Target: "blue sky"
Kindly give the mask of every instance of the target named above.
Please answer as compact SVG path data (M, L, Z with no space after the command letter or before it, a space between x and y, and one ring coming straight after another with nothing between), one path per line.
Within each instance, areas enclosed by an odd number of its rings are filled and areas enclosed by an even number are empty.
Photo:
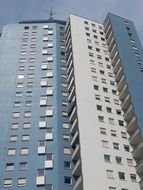
M108 11L113 13L129 19L133 21L135 24L141 40L143 43L143 19L142 15L143 9L143 0L0 0L0 25L6 24L9 23L14 23L22 20L31 19L47 19L48 17L47 10L51 8L52 6L56 13L55 18L60 19L66 19L67 18L69 13L73 13L91 19L96 20L102 23Z

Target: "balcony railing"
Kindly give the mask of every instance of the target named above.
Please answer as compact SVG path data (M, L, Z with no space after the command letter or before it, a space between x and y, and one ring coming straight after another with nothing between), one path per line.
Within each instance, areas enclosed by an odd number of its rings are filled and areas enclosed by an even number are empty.
M142 158L143 154L143 142L142 142L136 147L135 147L132 153L134 158Z
M74 150L74 151L72 155L72 160L76 160L79 159L80 153L80 148L79 144L77 144L75 149Z
M124 118L126 122L130 121L133 117L134 116L134 112L133 107L131 104L128 109L125 111Z
M138 129L130 136L129 141L130 139L130 144L132 145L136 145L140 143L141 142L141 138L139 129Z
M126 128L128 133L131 134L132 134L136 131L137 127L137 124L136 117L134 116L129 123L128 123Z
M75 183L74 188L73 186L73 190L83 190L83 186L82 182L83 184L83 180L82 176L79 176Z
M72 175L77 176L81 175L81 163L80 158L76 163L72 171Z

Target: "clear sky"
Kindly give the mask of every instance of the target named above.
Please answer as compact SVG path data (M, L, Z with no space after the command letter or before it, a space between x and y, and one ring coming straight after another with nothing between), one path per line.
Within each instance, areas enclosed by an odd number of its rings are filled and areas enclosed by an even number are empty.
M48 10L52 7L56 12L55 18L57 19L61 19L66 20L68 16L69 13L71 13L84 17L91 19L96 20L102 23L107 13L110 12L126 18L133 21L135 24L141 40L143 44L143 0L0 0L0 25L1 25L9 23L14 23L23 20L32 19L30 20L37 19L47 19L48 17L47 10Z

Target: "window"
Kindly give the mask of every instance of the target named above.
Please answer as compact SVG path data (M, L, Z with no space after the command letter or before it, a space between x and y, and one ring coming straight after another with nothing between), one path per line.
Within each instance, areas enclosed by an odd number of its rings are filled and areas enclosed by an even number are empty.
M106 109L108 113L112 113L112 108L108 107L106 107Z
M14 163L6 163L6 168L5 169L6 171L10 171L14 170Z
M64 154L71 154L71 149L68 147L64 147Z
M97 100L101 100L100 95L95 94L95 99Z
M118 172L119 179L121 180L125 180L125 173L123 172Z
M99 90L99 86L95 85L94 86L94 90Z
M63 140L68 141L70 140L70 136L67 134L63 134Z
M110 103L110 98L108 97L104 97L105 101L106 102Z
M29 26L24 26L24 29L27 30L29 29Z
M12 156L15 155L16 151L16 149L15 148L12 148L8 149L8 156Z
M45 185L45 190L53 190L53 185L52 184L49 184Z
M26 184L26 178L18 178L17 185L20 186L25 186Z
M16 142L18 138L17 135L11 135L9 139L10 142Z
M22 155L28 155L29 151L29 149L27 148L21 148L20 153Z
M109 190L116 190L116 187L109 187Z
M48 85L48 83L47 78L42 78L41 81L41 87L44 87Z
M112 90L112 94L115 95L117 94L117 91L116 90Z
M125 132L121 132L121 136L122 138L127 139L127 133Z
M67 123L63 123L62 126L63 128L68 129L69 129L69 124Z
M41 96L40 99L40 106L46 106L47 104L47 96Z
M137 182L136 174L130 174L131 181L133 182Z
M49 154L46 154L45 167L47 169L52 169L53 167L53 154L51 153L47 153Z
M23 83L17 83L16 87L18 88L22 88L23 87Z
M121 115L121 110L116 109L118 110L116 110L117 115Z
M21 106L21 102L14 102L14 107L20 107Z
M20 112L13 112L13 118L17 118L20 117Z
M97 110L102 111L102 106L100 105L95 106L97 107Z
M47 106L46 112L46 116L53 116L53 106Z
M108 148L108 141L104 141L103 139L102 144L103 149L104 148Z
M107 179L108 178L114 178L114 175L113 170L106 170Z
M129 145L124 145L124 150L128 152L130 151Z
M120 120L118 120L119 126L124 126L124 121Z
M12 123L11 125L11 129L16 130L14 129L18 129L19 125L18 123Z
M119 143L113 143L113 148L117 150L119 150Z
M69 161L64 161L64 168L67 169L71 169L71 162Z
M32 101L26 101L25 104L26 107L31 107L32 105Z
M50 27L47 25L43 25L43 29L48 29Z
M27 168L27 162L20 162L19 165L19 170L26 170Z
M98 116L98 121L100 122L104 122L104 117L102 116Z
M52 128L47 128L47 131L45 135L45 139L49 141L52 140L53 140L53 133Z
M92 46L89 46L88 44L88 49L92 50Z
M30 137L29 135L22 135L22 141L29 141Z
M114 100L114 104L119 105L119 100L115 99Z
M106 135L106 128L100 128L100 133L104 135Z
M24 117L28 118L31 117L31 111L28 111L24 112Z
M116 137L117 135L115 130L111 130L111 136L112 136Z
M19 74L18 77L18 79L23 79L24 78L24 74Z
M31 124L29 123L24 123L23 126L24 129L29 129L31 126Z
M4 179L4 185L3 183L4 187L11 187L12 185L12 178L6 178L8 179Z
M115 157L116 161L117 164L122 164L122 158L117 156Z
M64 179L64 183L70 185L72 184L72 178L71 177L65 176Z
M112 118L108 118L108 120L109 124L115 125L114 124L114 119Z
M110 157L110 155L108 155L104 154L104 160L105 162L110 163L111 162Z
M90 57L94 57L94 54L90 52L89 51L89 55Z
M134 166L134 164L133 159L127 158L127 162L128 166Z
M27 87L30 88L34 85L34 82L27 82Z
M27 91L26 94L27 97L31 97L32 95L32 91Z
M103 87L103 91L107 93L108 92L108 88Z

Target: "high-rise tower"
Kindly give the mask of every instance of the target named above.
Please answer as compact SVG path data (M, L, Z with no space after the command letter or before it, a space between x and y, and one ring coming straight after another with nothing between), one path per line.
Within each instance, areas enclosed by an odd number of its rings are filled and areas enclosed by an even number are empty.
M1 134L0 143L1 157L0 178L1 176L0 190L6 189L25 190L31 189L44 190L95 190L96 188L104 190L140 190L139 181L142 186L142 164L143 160L142 149L142 120L143 106L138 104L142 101L142 59L142 48L132 22L109 13L103 24L74 15L70 15L67 22L58 20L24 21L17 24L12 24L4 26L0 40L0 114Z

